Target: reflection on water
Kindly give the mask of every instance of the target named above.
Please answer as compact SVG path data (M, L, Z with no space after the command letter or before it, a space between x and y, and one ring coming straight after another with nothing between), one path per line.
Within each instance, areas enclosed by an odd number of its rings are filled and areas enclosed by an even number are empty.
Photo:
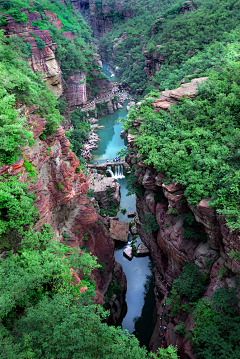
M154 285L152 277L152 264L149 257L136 258L135 257L130 261L124 257L122 253L124 248L126 248L129 244L125 245L119 244L115 251L115 259L122 264L125 273L127 277L127 281L128 289L126 294L127 310L126 316L123 318L122 325L122 329L127 329L132 334L133 332L142 345L148 346L154 327L153 321L155 305L154 289ZM142 242L138 236L136 245Z

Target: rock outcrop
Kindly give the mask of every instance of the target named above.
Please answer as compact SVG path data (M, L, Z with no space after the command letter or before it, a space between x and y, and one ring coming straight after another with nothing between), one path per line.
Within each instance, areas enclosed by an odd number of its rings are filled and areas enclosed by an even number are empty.
M122 222L114 220L110 220L110 236L115 240L116 240L127 243L128 241L129 227L129 223Z
M85 176L80 169L79 165L79 161L75 154L69 149L70 144L69 140L65 137L65 132L62 127L58 128L54 135L47 135L46 140L41 140L39 136L45 128L46 123L45 119L39 118L32 112L36 109L34 106L24 112L27 114L29 126L32 126L35 142L31 147L25 146L22 150L22 157L15 163L11 165L6 165L0 168L0 175L7 173L14 175L19 175L19 181L28 183L29 192L35 195L35 204L40 216L39 220L35 225L35 230L40 230L42 226L46 223L50 224L59 240L63 243L71 247L87 248L87 250L98 257L98 261L102 266L101 272L94 270L92 277L96 282L97 289L95 301L104 304L103 298L111 281L122 282L122 289L117 298L113 299L118 303L118 311L124 300L126 289L126 278L120 265L115 261L114 254L114 244L105 227L103 219L95 210L94 203L89 201L86 194L89 188L89 185ZM24 157L34 167L37 173L36 181L32 181L28 178L28 174L23 166L24 162ZM81 272L75 274L81 278ZM114 313L115 321L118 314Z
M115 178L111 177L106 177L103 175L95 173L92 173L88 175L89 187L93 191L94 197L98 202L101 207L105 210L109 210L108 209L111 205L118 206L120 203L120 185L116 180Z
M167 110L170 108L172 103L176 103L179 99L184 97L191 98L196 97L197 93L197 90L198 86L207 81L208 77L202 77L200 78L196 78L187 83L182 84L178 89L172 90L162 91L161 94L160 98L156 100L155 101L152 105L154 108L154 113L158 113L160 109Z
M157 306L157 322L150 345L153 350L162 345L177 345L181 359L193 359L194 357L190 341L172 330L183 320L186 331L192 332L194 325L191 314L179 316L174 318L168 317L169 322L164 322L166 333L162 332L164 314L168 315L171 308L166 307L166 300L174 280L181 274L184 263L189 262L196 263L200 268L202 272L210 276L210 280L203 295L205 297L209 297L219 288L230 288L235 285L234 281L240 274L240 262L228 256L231 251L240 251L239 232L230 230L226 224L223 216L216 213L215 209L209 206L209 199L202 199L195 208L190 204L184 194L184 187L180 184L173 182L162 173L158 172L150 166L141 162L136 154L134 140L136 135L128 135L130 154L127 161L131 168L135 164L135 175L144 192L143 196L137 197L137 214L136 221L137 231L142 241L149 251L154 263L155 294ZM198 83L204 82L208 78L200 78L183 85L178 89L171 91L163 91L160 98L153 103L154 110L167 109L180 98L185 96L191 97L196 95ZM149 212L154 216L159 227L155 232L146 233L143 226L146 216ZM138 131L144 118L136 117L132 127ZM193 222L190 228L185 219L190 216ZM240 307L240 299L239 290L237 290L238 298ZM221 271L226 275L218 276ZM186 229L190 229L186 235ZM142 104L138 102L137 107Z
M115 3L111 4L106 0L104 0L100 3L95 0L70 0L76 10L81 11L85 19L87 20L93 31L93 36L98 39L102 37L108 33L112 29L113 21L113 14L118 14L119 18L120 18L126 21L130 19L135 16L134 12L131 7L127 5L124 1L120 1L115 0Z
M27 23L19 22L15 22L11 16L7 15L6 18L7 24L5 28L5 35L8 37L17 36L23 38L25 42L29 42L32 47L32 53L28 60L33 70L40 73L44 75L48 88L58 97L62 96L63 90L63 83L59 61L56 59L55 54L57 48L56 43L54 43L49 31L47 30L39 30L39 27L32 25L32 21L41 21L41 15L37 12L29 12L28 9L21 10L26 14L28 22ZM45 46L43 50L39 49L36 41L36 37L40 39L44 42ZM56 14L49 13L53 14L54 23L57 27L61 26L61 20L56 21L57 19Z

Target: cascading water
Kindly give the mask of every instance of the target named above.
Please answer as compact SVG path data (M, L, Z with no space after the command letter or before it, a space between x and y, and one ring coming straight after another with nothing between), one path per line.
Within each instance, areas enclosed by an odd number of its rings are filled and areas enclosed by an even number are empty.
M96 171L98 170L94 168L92 171L94 173L99 173Z
M134 333L140 341L141 345L144 345L148 347L153 328L153 321L155 302L151 262L149 257L134 257L131 262L123 256L123 249L130 244L120 243L115 245L115 258L122 266L127 278L128 286L126 300L128 308L127 313L122 322L122 329L128 329L130 334ZM99 134L100 139L99 148L93 151L93 158L92 163L100 162L101 163L106 163L106 159L117 157L117 152L121 150L126 144L124 139L120 135L122 129L120 123L115 120L121 118L126 118L126 104L124 108L116 111L112 114L100 117L101 124L104 128ZM132 211L136 211L136 204L135 195L127 196L127 192L126 183L123 174L123 165L120 163L115 163L111 166L107 164L107 170L116 180L121 186L121 197L120 208L117 214L119 221L130 222L131 218L128 218L127 213ZM127 211L124 215L121 211L122 208L126 208ZM141 241L138 237L137 244Z
M115 177L113 172L112 171L111 166L107 166L107 171L110 173L111 177ZM116 172L115 171L115 173L116 173Z
M114 178L119 179L125 178L125 176L123 174L123 165L115 165L115 173Z

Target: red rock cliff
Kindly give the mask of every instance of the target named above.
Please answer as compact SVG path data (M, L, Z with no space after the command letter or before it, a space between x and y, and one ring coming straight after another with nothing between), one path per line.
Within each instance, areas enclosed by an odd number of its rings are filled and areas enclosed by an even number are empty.
M35 203L40 217L34 228L38 231L44 223L48 223L53 227L56 234L60 241L71 247L88 247L88 251L97 256L98 262L102 265L101 276L99 271L94 271L93 277L96 281L97 289L97 301L103 304L103 297L114 275L116 281L120 282L122 289L123 299L126 291L126 279L125 275L122 271L121 265L115 261L114 254L114 243L110 237L103 223L102 217L96 213L94 206L87 198L87 193L89 186L85 176L82 171L76 170L79 166L79 161L75 154L69 149L70 144L62 127L58 128L54 135L48 136L46 140L41 140L39 136L45 128L46 121L42 118L39 118L32 113L36 108L32 107L26 113L28 117L28 124L32 126L34 135L35 142L32 147L25 146L22 150L22 157L15 163L11 165L6 165L0 168L0 175L7 173L14 175L20 174L19 181L28 183L29 187L29 192L36 195ZM23 166L23 157L33 165L37 172L37 177L35 182L29 180L25 169Z
M210 281L203 296L208 298L218 288L231 288L235 279L240 277L240 263L228 256L231 251L240 251L239 233L235 231L230 231L225 222L223 216L218 215L214 209L208 205L209 199L204 199L194 208L187 200L184 194L184 187L173 182L169 184L165 183L166 178L164 174L156 172L151 166L146 165L140 161L134 150L134 135L128 134L128 140L131 152L127 160L130 166L135 165L135 175L139 184L144 187L144 195L137 198L137 209L138 217L136 222L138 232L143 242L149 249L155 266L154 275L158 319L150 345L153 350L162 345L177 345L181 359L194 359L194 354L192 350L190 341L175 333L173 329L180 321L184 321L185 329L191 332L194 326L191 314L169 319L169 323L164 323L168 327L165 334L162 329L163 322L161 318L168 313L165 303L174 279L180 275L185 262L197 263L203 273L210 274ZM195 96L197 89L197 81L202 83L206 78L193 80L189 83L173 91L163 91L161 97L153 103L154 110L158 112L159 108L168 109L171 103L184 96ZM143 231L144 216L149 212L154 215L159 226L157 232L149 234ZM192 213L195 219L194 229L200 236L185 237L184 215ZM219 279L219 270L225 266L232 272L231 278L226 275ZM144 118L135 118L133 126L137 131ZM240 307L240 291L238 287L237 292ZM206 243L201 240L201 235L205 237ZM212 269L208 264L212 262ZM165 336L163 341L163 333Z

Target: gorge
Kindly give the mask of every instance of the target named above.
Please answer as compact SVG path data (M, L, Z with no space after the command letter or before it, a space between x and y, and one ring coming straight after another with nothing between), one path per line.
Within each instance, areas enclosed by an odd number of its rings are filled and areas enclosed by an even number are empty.
M1 124L0 171L0 266L1 358L119 358L154 358L191 359L240 358L239 312L240 308L239 175L239 2L230 0L159 1L67 0L0 0L0 118ZM89 155L89 134L97 120L99 141ZM142 241L149 256L136 256L138 246ZM130 230L126 243L113 239L127 236L129 222ZM122 255L126 247L131 260ZM122 158L119 163L110 162L116 157ZM128 217L129 212L136 212L133 219Z

